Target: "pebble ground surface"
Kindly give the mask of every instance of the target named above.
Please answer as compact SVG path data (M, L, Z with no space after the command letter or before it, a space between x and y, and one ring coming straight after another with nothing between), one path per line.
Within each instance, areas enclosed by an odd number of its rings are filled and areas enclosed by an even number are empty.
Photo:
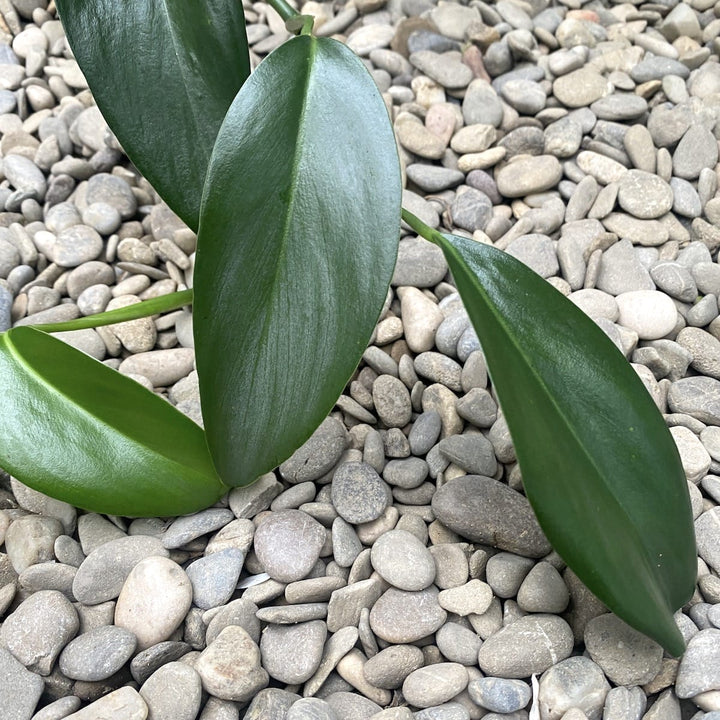
M682 720L720 719L720 195L717 188L720 121L720 4L710 0L638 2L366 0L320 3L309 1L301 9L317 16L317 34L341 38L366 62L391 111L406 181L404 204L428 223L493 244L525 262L592 317L633 364L669 424L687 474L698 540L698 584L691 602L675 616L689 647L679 661L605 611L550 549L524 498L512 444L488 380L483 355L438 249L404 231L389 300L358 372L314 436L276 471L191 517L133 520L80 512L3 476L0 484L0 714L4 720L283 720ZM0 328L91 314L184 288L190 280L196 240L128 162L95 106L48 0L0 0ZM189 313L177 313L64 335L66 341L156 391L196 420L200 419ZM254 64L288 37L281 21L265 4L245 4Z

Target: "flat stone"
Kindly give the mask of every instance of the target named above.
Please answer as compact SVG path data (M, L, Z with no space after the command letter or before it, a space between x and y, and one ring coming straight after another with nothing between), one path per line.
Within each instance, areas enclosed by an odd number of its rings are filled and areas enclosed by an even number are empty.
M294 625L269 625L263 632L260 645L263 666L271 677L283 683L292 684L303 683L313 676L321 662L327 631L326 625L321 619Z
M713 628L701 630L690 639L679 666L675 688L679 698L684 699L693 697L701 693L720 689L720 630Z
M607 677L617 685L642 685L649 682L656 676L660 669L663 651L657 643L627 625L614 615L608 613L591 619L586 626L584 636L585 645L592 660L600 666Z
M214 614L207 627L206 636L207 645L212 643L222 630L229 625L236 625L244 628L253 641L258 643L260 635L260 623L257 618L258 606L245 597L233 600L218 610Z
M423 708L439 705L452 699L465 689L468 683L468 673L464 666L458 663L440 662L415 670L408 675L402 685L402 692L407 702L416 707Z
M613 93L601 98L591 104L590 109L599 119L618 122L624 122L640 119L648 110L648 103L644 98L638 95L626 93Z
M234 519L233 513L228 509L220 508L210 508L200 512L178 518L173 521L162 536L162 546L169 550L180 548L184 545L202 536L218 530Z
M695 528L698 551L701 558L717 571L720 566L720 508L714 507L704 512L695 522Z
M479 651L478 662L481 670L488 675L503 678L525 678L534 673L542 673L571 654L574 644L572 630L565 621L555 615L534 614L519 618L487 638Z
M375 603L370 612L370 626L377 636L390 643L402 644L414 642L431 634L440 628L448 616L438 603L438 590L432 586L419 592L409 592L390 587Z
M317 561L326 538L325 530L317 520L299 510L283 510L269 514L260 524L255 531L254 544L255 552L262 566L271 578L283 582L292 582L305 578Z
M6 720L30 720L44 689L44 683L42 678L26 669L13 655L4 648L0 648L0 676L4 679L0 691L0 699Z
M154 387L166 387L175 383L192 372L194 361L194 351L190 348L172 348L140 353L130 356L122 361L118 369L121 373L143 375L151 381Z
M515 198L545 191L555 187L562 177L562 168L557 158L551 155L541 155L534 157L520 157L496 171L495 177L499 192L506 197Z
M131 536L111 540L92 551L79 567L73 582L73 593L77 600L86 605L93 605L117 598L128 575L135 565L145 558L153 556L168 557L169 553L158 539L147 536Z
M283 479L294 484L315 480L326 474L338 461L347 446L347 435L342 423L333 418L326 418L307 441L287 460L280 465L280 473Z
M86 262L92 261L99 257L104 247L102 238L96 230L85 225L74 225L59 232L55 240L47 250L48 258L61 267L74 268Z
M138 639L138 649L143 650L157 643L168 639L184 619L192 603L192 586L184 570L169 558L153 556L142 560L130 571L116 603L114 623L134 633Z
M624 210L637 218L644 219L651 219L658 218L670 211L673 205L674 197L672 189L665 181L653 174L641 170L631 169L623 175L619 181L618 196L618 202Z
M720 425L720 381L713 378L701 377L688 377L679 379L672 383L668 392L668 404L671 412L685 413L709 425Z
M639 338L645 340L652 340L661 338L671 332L677 321L677 311L671 298L663 293L652 290L638 290L619 294L616 298L619 310L618 323L636 332Z
M64 675L72 679L93 682L107 679L122 668L135 652L137 641L135 635L124 628L110 625L93 629L78 636L67 645L59 656L59 668Z
M167 663L171 663L179 659L184 655L190 652L191 648L189 644L184 642L170 641L164 641L153 646L135 655L130 664L130 670L134 679L141 685L159 668Z
M223 629L215 639L200 655L196 662L195 667L202 680L203 690L218 698L238 702L247 702L259 691L266 687L269 681L268 673L261 667L261 656L259 647L241 626L232 625Z
M438 447L441 454L471 475L478 475L493 477L497 469L497 462L492 444L486 437L479 433L453 435L441 440Z
M31 193L36 199L41 200L44 198L47 186L44 174L34 163L23 155L10 153L3 158L3 171L6 178L12 187L19 191Z
M31 595L19 605L15 611L6 617L0 629L0 642L24 665L31 671L43 676L49 675L57 657L63 648L76 634L79 628L78 615L70 602L61 592L53 590L42 590Z
M526 498L505 485L487 477L468 475L450 481L436 491L432 501L433 510L438 519L447 527L469 540L530 557L541 557L549 552L550 547L538 524Z
M596 71L590 68L580 68L555 79L553 83L553 94L560 102L568 107L577 108L588 106L611 91L612 87L606 78Z
M64 720L145 720L148 716L148 708L138 691L129 686L124 686L107 694L78 711L67 716Z
M481 615L487 611L493 599L493 590L488 584L477 579L473 579L461 585L444 589L439 593L438 600L441 607L450 612L463 617L473 614Z
M369 658L363 669L364 674L368 682L375 687L389 689L399 688L409 674L423 665L423 657L421 649L411 645L401 645L392 645Z
M673 156L673 173L678 177L689 180L698 178L702 169L706 167L714 167L718 160L718 147L716 138L707 128L700 124L696 124L689 127L678 144Z
M182 662L170 662L157 670L143 685L139 691L149 710L148 716L156 720L195 720L200 709L202 696L202 689L200 677L194 668Z
M472 680L469 684L468 689L470 698L478 705L492 712L507 714L516 712L527 706L532 696L531 688L526 683L519 680L489 677Z
M193 562L185 568L193 588L193 603L198 607L204 610L223 605L229 601L235 591L243 566L245 555L241 550L234 548L227 548L210 554Z
M435 639L436 645L444 657L451 662L456 662L466 666L471 666L475 664L478 652L482 642L480 638L473 630L453 622L447 622L436 632Z
M427 49L410 53L409 61L421 72L448 89L460 89L466 87L473 78L472 70L451 53L440 54Z
M380 536L372 546L371 559L373 566L383 579L400 590L413 591L422 590L431 585L435 578L435 564L432 556L426 546L412 534L403 530L394 529Z

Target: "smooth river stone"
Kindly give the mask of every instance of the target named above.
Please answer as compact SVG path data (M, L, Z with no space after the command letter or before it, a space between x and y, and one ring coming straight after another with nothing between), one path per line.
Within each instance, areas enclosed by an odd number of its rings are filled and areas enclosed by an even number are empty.
M438 520L450 529L471 541L486 544L527 557L542 557L550 551L550 545L539 526L528 500L506 485L491 478L475 475L468 475L451 480L436 491L432 501L432 507Z
M400 644L411 643L434 633L444 624L448 613L438 605L438 589L432 586L419 592L410 592L389 588L375 603L370 612L370 627L377 636L390 643Z
M661 178L653 174L640 170L630 169L619 179L618 195L617 200L622 208L636 218L645 219L653 219L661 217L672 209L674 198L672 187Z
M575 108L585 107L612 91L612 86L608 80L595 70L588 68L581 68L559 77L553 82L553 94L559 101L568 107Z
M168 639L184 619L192 603L192 586L186 573L179 565L168 558L152 556L140 561L130 572L119 595L115 610L115 624L132 632L138 637L138 650L144 650L151 646Z
M481 670L488 675L503 678L525 678L535 673L540 675L553 665L570 656L574 643L572 629L562 618L553 615L541 614L533 614L519 618L486 639L479 651L478 662Z
M562 177L562 167L558 159L550 154L531 157L523 156L509 163L497 171L495 177L499 193L508 198L516 198L545 191L555 187Z
M73 593L78 601L86 605L93 605L114 599L118 596L129 573L141 560L153 556L169 557L169 552L163 546L159 539L148 536L139 535L123 537L111 540L92 551L79 567L73 582Z
M432 555L425 545L414 535L404 530L393 529L389 531L376 540L372 547L371 554L372 565L382 578L395 587L402 590L413 591L422 590L430 585L434 581L436 572L435 563Z

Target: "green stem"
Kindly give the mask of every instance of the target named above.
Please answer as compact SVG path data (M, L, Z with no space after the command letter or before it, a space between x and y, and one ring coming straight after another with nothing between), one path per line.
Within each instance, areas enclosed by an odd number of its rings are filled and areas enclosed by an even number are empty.
M404 208L401 209L402 220L408 224L416 233L425 239L441 247L443 246L442 237L441 233L440 233L423 222L417 217Z
M279 14L282 20L286 22L291 19L300 15L286 0L266 0L269 5Z
M302 15L297 11L285 0L265 0L280 16L285 23L286 29L293 34L310 35L314 22L314 17L309 15Z
M36 329L49 333L70 331L91 328L142 318L177 309L193 303L193 289L189 289L164 295L121 308L64 322L33 325Z

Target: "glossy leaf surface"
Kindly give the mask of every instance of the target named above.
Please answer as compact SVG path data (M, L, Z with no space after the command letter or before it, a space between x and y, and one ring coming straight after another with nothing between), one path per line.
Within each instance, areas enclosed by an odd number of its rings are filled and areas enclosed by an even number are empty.
M249 73L249 61L242 2L222 0L184 1L160 0L57 0L58 9L72 50L89 84L99 108L129 157L173 210L193 229L197 229L202 191L207 167L217 133L227 110Z
M555 549L593 593L626 622L659 642L674 655L682 654L684 644L671 615L692 596L696 571L694 533L686 480L675 444L663 419L638 376L603 332L578 308L522 263L497 249L467 239L436 233L484 350L490 374L513 439L527 495L546 534Z
M0 386L4 395L0 420L0 466L32 488L82 508L98 512L129 516L165 516L186 514L212 505L227 490L217 478L205 443L202 429L164 400L135 382L49 335L31 328L19 327L0 335Z
M220 476L229 485L246 485L284 460L308 438L333 406L364 352L383 304L396 260L400 221L400 173L394 138L383 100L361 61L337 41L300 35L271 53L242 87L220 131L210 166L201 216L195 273L194 326L204 423L211 452Z

